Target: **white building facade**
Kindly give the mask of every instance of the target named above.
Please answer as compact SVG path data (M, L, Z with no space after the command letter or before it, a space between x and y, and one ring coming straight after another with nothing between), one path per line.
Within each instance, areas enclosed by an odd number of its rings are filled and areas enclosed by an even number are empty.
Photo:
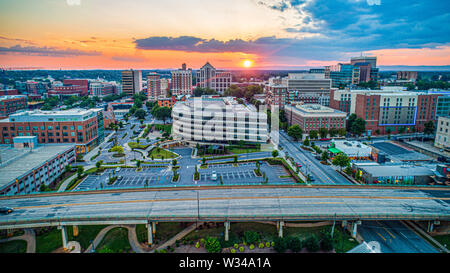
M238 104L234 98L228 97L223 98L199 98L189 99L184 102L179 102L174 105L172 113L173 123L173 135L175 139L185 141L191 143L220 143L225 144L241 141L259 143L265 143L268 139L267 116L264 112L258 112L255 107Z

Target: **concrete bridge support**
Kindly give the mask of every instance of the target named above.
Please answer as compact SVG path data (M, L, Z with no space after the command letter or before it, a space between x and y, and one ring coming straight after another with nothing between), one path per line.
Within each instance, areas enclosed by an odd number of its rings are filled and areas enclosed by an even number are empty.
M153 234L156 234L156 222L152 222L152 230Z
M353 238L356 238L357 232L357 226L361 224L361 221L356 221L352 222L352 231L351 233Z
M79 230L77 225L74 225L73 228L73 236L76 237L79 235Z
M60 229L62 234L62 238L63 248L64 250L68 250L68 240L67 231L65 226L59 226L58 229Z
M283 238L283 231L284 221L279 221L277 225L278 227L278 234L280 238Z
M147 244L151 246L153 243L153 236L154 232L153 231L153 227L154 223L152 222L153 223L149 223L146 225L148 229L148 242Z
M225 241L228 241L229 239L229 237L230 223L231 222L227 221L224 224L225 230L224 237Z

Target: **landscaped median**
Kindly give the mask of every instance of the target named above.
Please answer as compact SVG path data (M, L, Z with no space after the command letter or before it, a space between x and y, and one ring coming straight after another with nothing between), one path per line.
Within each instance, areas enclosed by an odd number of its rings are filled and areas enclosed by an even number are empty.
M178 155L170 151L163 148L157 147L156 147L149 151L148 156L149 157L153 159L162 159L162 160L166 159L170 159L177 158L178 156Z

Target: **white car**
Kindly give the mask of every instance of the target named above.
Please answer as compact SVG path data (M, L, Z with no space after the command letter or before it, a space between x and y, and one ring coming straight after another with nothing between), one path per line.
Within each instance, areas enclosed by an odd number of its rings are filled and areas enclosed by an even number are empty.
M213 171L211 177L212 180L215 181L217 180L217 175L215 171Z

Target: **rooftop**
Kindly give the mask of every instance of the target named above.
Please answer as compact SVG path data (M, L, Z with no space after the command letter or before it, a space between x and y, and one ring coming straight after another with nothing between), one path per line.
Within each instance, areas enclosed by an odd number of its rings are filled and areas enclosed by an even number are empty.
M312 115L329 114L341 114L345 116L347 115L346 113L335 109L318 104L299 104L295 105L286 105L286 107L289 107L295 111L302 114Z
M381 177L404 176L433 176L434 174L433 170L429 167L425 166L405 165L379 165L369 166L360 166L361 169L375 177Z
M0 101L14 99L22 98L26 98L26 96L24 95L8 95L4 96L0 96Z
M57 156L57 155L65 152L75 145L41 145L31 150L27 148L22 148L0 147L0 157L2 162L0 165L0 188L8 184L15 179L27 173L34 168L38 167L46 161Z

